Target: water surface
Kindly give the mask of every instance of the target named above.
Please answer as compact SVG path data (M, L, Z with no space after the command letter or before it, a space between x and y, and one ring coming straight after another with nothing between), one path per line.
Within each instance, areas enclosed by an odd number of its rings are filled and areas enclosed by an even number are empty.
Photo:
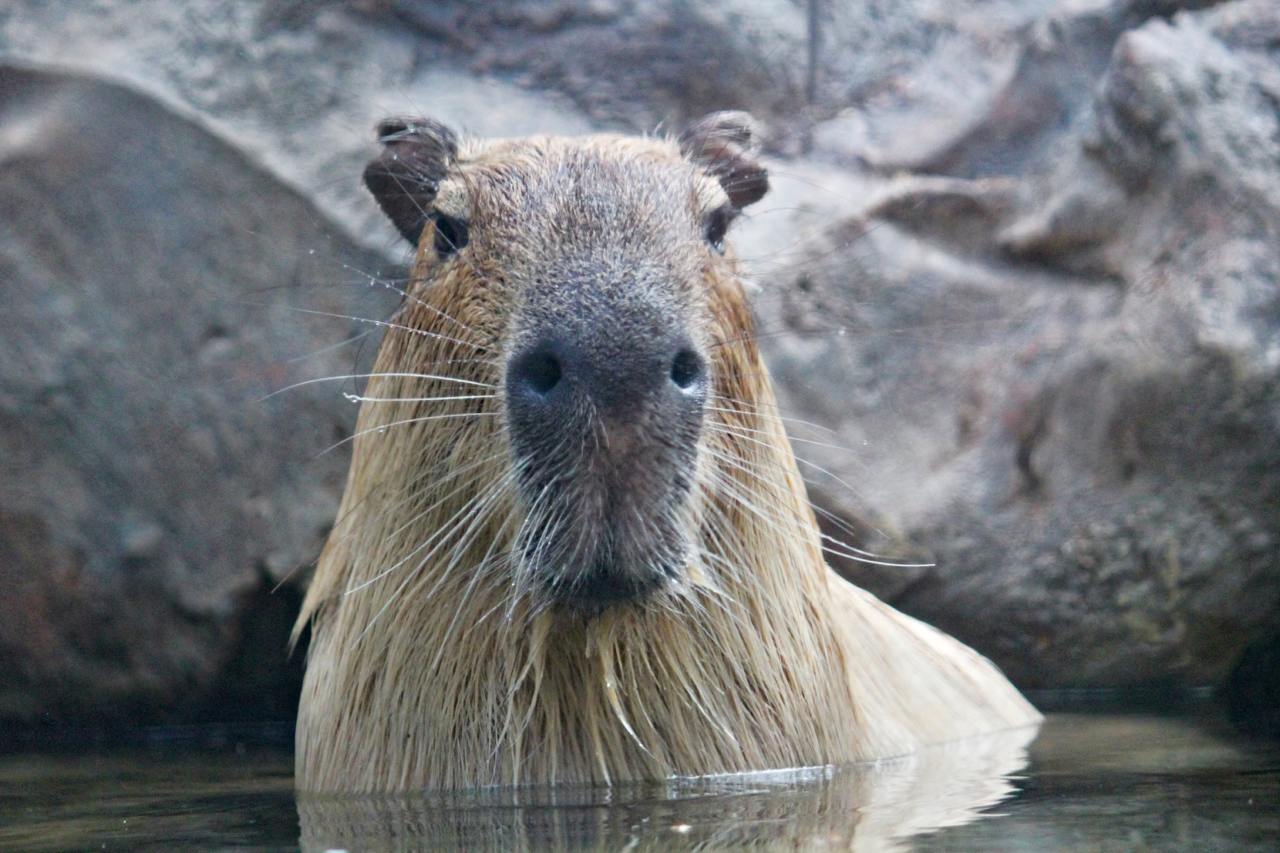
M147 730L116 744L29 744L0 757L0 848L23 850L325 849L394 850L457 848L649 849L739 847L877 850L1275 850L1280 836L1280 743L1239 736L1215 713L1197 709L1172 714L1051 714L1039 732L1017 732L930 749L909 758L838 769L812 769L616 788L507 789L467 794L372 798L295 797L286 735L250 730Z

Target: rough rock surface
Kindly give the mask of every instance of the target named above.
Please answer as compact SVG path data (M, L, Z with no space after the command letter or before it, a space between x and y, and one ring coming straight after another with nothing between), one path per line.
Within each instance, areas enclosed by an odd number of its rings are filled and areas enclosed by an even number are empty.
M848 333L811 342L781 337L773 361L787 404L820 423L834 423L854 454L811 453L851 488L818 475L819 503L878 525L938 561L933 569L843 568L902 608L955 632L992 655L1021 684L1035 687L1221 683L1249 641L1275 632L1280 611L1280 141L1280 7L1257 1L1148 21L1118 37L1093 93L1055 144L1060 154L1052 168L1010 180L909 177L895 180L852 221L829 232L777 309L784 326L799 332L841 324ZM1010 148L1019 164L1037 159Z
M361 272L392 269L405 255L357 184L374 122L386 113L428 113L483 135L653 128L721 107L751 108L768 126L775 191L739 229L736 245L763 288L757 309L787 415L824 425L794 429L830 533L895 556L933 558L937 568L838 567L886 598L978 645L1024 686L1221 684L1245 647L1280 635L1280 9L1267 0L1211 4L1170 0L806 3L784 0L465 3L394 0L215 2L16 0L0 13L0 458L0 718L84 720L105 717L287 714L292 675L281 646L296 586L268 590L313 558L336 503L346 459L341 450L313 458L350 427L352 408L328 382L255 403L261 394L303 379L357 371L359 343L326 350L370 326L288 308L384 319L396 295L362 283Z
M291 677L280 639L292 616L270 592L290 572L309 563L332 519L346 466L341 454L318 455L349 432L354 407L334 405L333 383L317 383L260 402L261 396L303 379L356 372L358 346L332 346L373 326L289 309L383 318L396 297L349 271L379 263L325 226L312 206L209 133L133 92L82 77L0 66L0 271L4 306L0 318L0 599L0 718L120 720L185 712L233 685L219 683L238 653L281 683ZM288 713L277 696L266 690L236 713ZM273 623L271 642L244 649L244 638Z

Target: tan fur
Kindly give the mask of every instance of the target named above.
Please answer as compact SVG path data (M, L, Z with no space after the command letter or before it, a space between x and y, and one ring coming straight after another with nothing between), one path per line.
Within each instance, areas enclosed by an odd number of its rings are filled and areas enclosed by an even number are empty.
M687 297L711 360L713 390L698 456L698 485L686 515L698 549L680 585L638 605L615 606L590 619L546 605L519 578L508 552L526 511L514 485L499 395L513 307L547 249L547 230L592 227L564 210L544 221L516 213L547 207L537 197L552 176L588 163L669 171L687 183L691 211L722 194L667 140L599 137L467 143L438 197L439 205L466 205L474 240L463 256L440 264L431 251L430 227L422 237L413 286L382 345L373 373L449 375L478 385L385 374L369 380L338 522L321 557L297 626L313 629L297 729L297 782L302 790L375 791L532 783L605 782L840 763L909 753L922 745L1035 722L1040 717L988 661L941 633L901 614L836 576L823 560L819 533L752 334L752 319L731 257L673 249L669 264L697 264L700 287ZM638 216L630 241L666 220ZM421 400L449 396L485 399Z

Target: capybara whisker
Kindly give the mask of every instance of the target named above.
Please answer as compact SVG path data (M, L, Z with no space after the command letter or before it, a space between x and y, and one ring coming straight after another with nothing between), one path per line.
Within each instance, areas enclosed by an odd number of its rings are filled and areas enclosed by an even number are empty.
M446 537L451 531L449 524L463 515L472 508L470 503L459 510L428 538L412 549L402 558L390 566L358 584L347 588L343 594L348 595L362 590L394 572L439 538ZM470 482L465 481L393 532L392 536L411 525L415 520L446 501L451 497L462 492L474 484L474 479ZM434 551L426 554L428 558Z
M284 359L282 364L295 364L324 354L361 341L374 330L370 329L355 334L335 343L324 346L303 354ZM265 397L259 398L259 402L273 395L269 394Z
M423 306L457 326L463 333L469 333L473 331L471 327L440 309L430 305L400 286L397 282L402 282L407 285L413 282L412 277L402 280L385 278L367 273L352 266L344 264L344 268L364 277L372 284L376 284L397 294L403 298Z
M414 328L395 322L306 308L295 306L270 306L304 314L348 320L371 325L389 332L400 332L425 337L436 338L480 350L480 346L463 340L424 329Z
M733 398L722 395L714 395L709 399L729 404L730 408L708 406L708 409L733 414L738 416L755 415L759 412L759 404ZM835 434L837 434L835 430L830 427L794 417L785 417L780 414L784 410L775 402L771 402L764 412L784 422L796 424ZM736 405L741 408L731 408Z
M368 373L346 374L322 377L305 380L283 387L264 396L259 401L265 400L294 389L313 384L325 382L367 378L414 378L428 380L444 381L478 387L491 388L496 387L489 383L485 383L463 378L419 373Z
M493 416L497 413L489 412L464 412L421 416L399 420L358 431L347 437L340 440L321 451L319 455L324 455L346 444L371 433L384 434L394 427L439 420L468 419Z
M345 391L342 396L351 403L406 403L429 402L468 401L496 399L498 395L494 394L417 397L383 397L365 396Z

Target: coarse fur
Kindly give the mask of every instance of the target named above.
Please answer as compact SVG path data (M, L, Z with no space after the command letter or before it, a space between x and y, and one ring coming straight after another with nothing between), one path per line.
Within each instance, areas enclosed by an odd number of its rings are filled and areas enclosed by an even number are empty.
M764 171L724 166L723 153L670 139L602 136L453 142L448 136L428 168L390 174L396 185L425 174L413 203L422 220L388 210L419 247L405 300L387 332L363 396L350 471L337 522L320 559L295 631L312 626L297 732L297 784L302 790L363 792L536 783L599 783L840 763L900 755L927 744L1035 722L1039 715L987 660L951 638L889 607L835 575L825 563L820 535L753 334L753 322L734 257L700 240L707 213L756 200L741 189ZM529 529L570 523L521 490L503 402L505 362L519 342L530 295L555 288L551 304L573 313L575 291L549 271L605 264L639 289L658 288L680 310L708 363L710 390L692 464L690 494L664 518L687 537L684 570L665 587L637 600L587 612L556 605L530 569ZM441 259L433 212L468 221L469 245ZM637 529L658 531L658 520L641 520Z

